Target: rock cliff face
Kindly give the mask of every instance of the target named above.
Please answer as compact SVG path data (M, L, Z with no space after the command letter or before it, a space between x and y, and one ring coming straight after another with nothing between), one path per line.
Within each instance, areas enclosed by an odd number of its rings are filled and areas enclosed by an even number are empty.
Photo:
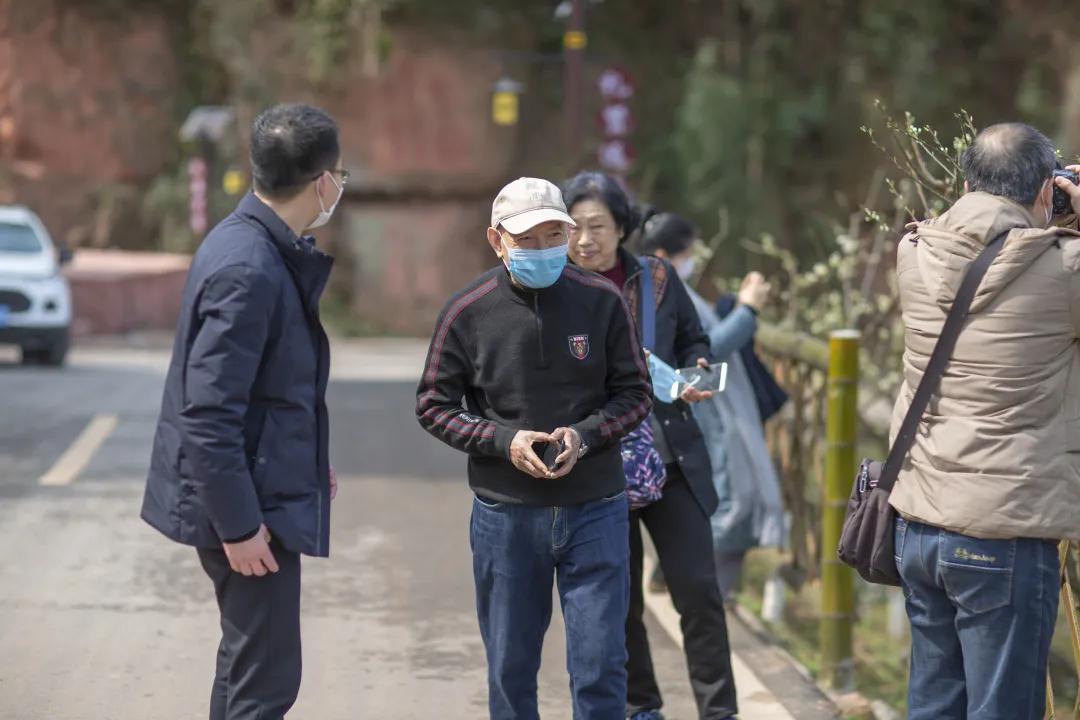
M137 183L159 174L172 156L175 145L175 102L180 78L165 19L153 13L141 13L118 24L67 6L58 0L0 0L0 203L17 202L31 206L43 216L57 240L85 244L94 233L97 209L108 189L124 183Z
M518 158L518 131L493 127L489 117L491 88L501 71L497 54L408 28L385 28L389 50L373 70L370 59L344 64L330 85L317 90L288 48L295 44L288 16L272 16L239 46L251 55L243 65L265 71L278 101L307 101L326 107L341 124L346 162L354 177L336 218L320 238L341 260L331 286L371 329L410 334L427 334L445 297L495 261L483 240L491 199L505 181L525 171L511 166ZM38 211L57 241L81 247L153 248L156 239L139 214L144 193L153 177L174 172L182 155L176 131L189 110L192 87L184 87L186 58L172 19L145 3L137 13L103 15L83 5L52 0L0 0L0 204L22 203ZM246 129L259 105L239 103L237 148L246 147ZM530 146L554 145L556 138L533 137ZM235 165L247 168L242 151Z

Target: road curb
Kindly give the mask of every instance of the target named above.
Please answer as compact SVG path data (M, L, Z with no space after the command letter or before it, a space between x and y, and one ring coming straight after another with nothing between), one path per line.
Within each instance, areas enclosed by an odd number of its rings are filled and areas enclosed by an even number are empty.
M737 613L727 613L733 620L728 623L733 665L742 716L762 720L833 720L840 717L839 710L811 679L808 671L767 637L760 634L742 620ZM682 648L682 640L677 613L668 593L653 593L645 591L645 605L675 643ZM646 554L644 576L648 577L656 560Z

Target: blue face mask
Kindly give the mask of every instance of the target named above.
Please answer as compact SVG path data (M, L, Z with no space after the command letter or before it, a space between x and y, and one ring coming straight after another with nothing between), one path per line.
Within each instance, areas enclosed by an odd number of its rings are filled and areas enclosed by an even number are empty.
M544 250L508 249L509 270L512 275L521 285L533 289L541 289L549 287L558 281L567 263L567 245L563 245Z
M652 382L655 399L665 403L673 403L678 397L678 388L681 378L675 369L650 352L647 359L651 382Z

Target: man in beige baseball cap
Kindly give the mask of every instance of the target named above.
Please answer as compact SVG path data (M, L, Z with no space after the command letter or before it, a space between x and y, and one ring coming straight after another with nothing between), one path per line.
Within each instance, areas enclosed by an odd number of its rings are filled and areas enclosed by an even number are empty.
M628 510L619 441L651 411L651 390L642 353L628 311L616 287L601 277L567 263L567 229L572 223L558 188L544 179L522 178L505 186L494 201L486 240L502 263L479 277L451 299L438 320L418 394L417 415L422 426L436 438L469 455L468 480L475 495L470 531L479 622L489 665L489 709L492 720L537 718L537 677L543 640L552 613L552 582L556 577L567 629L567 649L575 718L579 720L623 720L626 700L625 625L629 601Z
M534 178L521 178L503 187L493 203L490 227L487 232L487 239L497 256L503 260L516 284L537 290L548 287L557 281L567 263L567 226L577 226L568 214L558 187L546 180Z

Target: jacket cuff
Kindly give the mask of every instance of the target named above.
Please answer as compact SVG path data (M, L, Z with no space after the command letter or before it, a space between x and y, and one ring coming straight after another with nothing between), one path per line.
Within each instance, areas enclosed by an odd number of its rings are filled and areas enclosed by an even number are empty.
M502 425L496 425L496 429L493 441L497 456L507 459L510 457L510 446L517 431Z
M223 502L223 498L213 498L218 501L208 505L204 498L204 505L212 525L217 535L225 542L234 542L225 538L242 538L251 531L253 527L257 529L264 523L258 500L252 487L249 492L236 492L230 499Z
M259 526L241 536L229 539L223 539L223 543L228 544L234 544L247 541L255 537L261 528L261 523Z

